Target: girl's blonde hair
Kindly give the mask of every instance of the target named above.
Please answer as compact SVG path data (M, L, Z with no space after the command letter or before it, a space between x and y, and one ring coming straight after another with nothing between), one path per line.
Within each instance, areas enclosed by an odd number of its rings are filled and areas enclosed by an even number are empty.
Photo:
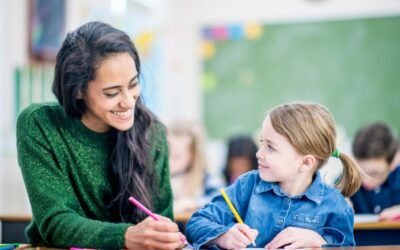
M199 123L192 121L178 121L168 126L168 134L176 136L187 136L191 139L190 146L190 152L192 155L192 163L188 168L185 181L184 190L181 190L185 197L194 197L202 194L204 187L203 183L207 169L207 163L204 148L205 133L203 128Z
M321 168L328 160L336 149L336 132L335 123L331 114L324 106L315 103L297 102L280 105L272 109L269 113L270 118L273 128L280 134L286 137L299 153L306 155L307 154L313 155L318 161L317 169ZM339 158L343 166L343 172L342 177L336 185L341 191L344 196L348 197L352 195L358 190L361 185L361 174L360 169L354 160L345 154L341 152Z

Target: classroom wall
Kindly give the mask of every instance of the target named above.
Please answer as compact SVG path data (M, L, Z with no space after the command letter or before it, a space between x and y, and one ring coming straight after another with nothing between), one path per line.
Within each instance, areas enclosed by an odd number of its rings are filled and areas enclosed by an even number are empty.
M3 53L4 49L3 43L3 39L0 39L0 82L3 82L4 74L3 69L4 61L4 57ZM2 112L0 112L0 144L2 144L4 135L3 130L4 132L4 116ZM0 182L1 182L3 174L3 170L5 168L1 166L5 165L3 163L3 159L1 151L0 152ZM4 9L4 1L0 1L0 17L4 16L3 15ZM4 23L2 18L0 18L0 34L3 34L3 25ZM0 185L0 201L3 201L3 187L4 186ZM2 102L1 101L0 105L4 107L4 103Z
M250 1L246 0L229 1L229 5L226 0L205 0L201 1L171 0L170 5L170 14L175 18L168 20L167 25L171 49L167 49L166 69L168 76L166 80L168 86L175 86L170 91L179 90L186 94L171 93L170 104L175 104L178 109L174 117L191 115L203 120L204 116L204 100L201 93L202 75L202 63L200 54L201 46L201 29L205 26L227 25L232 24L255 23L261 24L266 23L293 23L299 21L306 21L337 20L367 17L376 17L400 15L400 2L396 0L385 0L381 1L369 0L329 0L324 1L288 0L276 1L254 0ZM223 152L224 142L212 139L208 148L210 161L210 168L220 168L224 160L219 153ZM342 127L339 131L338 145L346 152L350 152L350 139L346 129ZM330 183L340 171L340 163L331 160L324 170L331 172L325 178ZM172 50L178 47L180 51Z
M179 89L186 90L185 95L171 99L174 104L181 109L177 113L182 115L199 114L201 119L203 114L202 108L203 104L200 90L201 80L200 39L201 28L207 25L219 25L240 23L291 22L306 20L331 20L365 17L396 15L400 15L400 2L396 0L385 0L381 1L371 0L352 0L348 1L342 0L316 1L296 0L271 1L259 0L240 0L234 1L218 0L189 1L184 0L170 0L170 14L175 18L168 20L167 26L171 47L179 48L179 52L171 48L174 53L168 52L167 61L167 70L168 74L167 81L173 80L173 83L168 81L168 86L176 86L171 89Z
M164 4L157 9L153 10L138 6L129 1L129 7L131 11L143 11L141 18L144 22L157 27L161 37L161 68L158 89L160 93L160 106L159 115L163 121L185 118L201 120L203 116L203 101L200 87L202 66L200 58L200 30L205 25L211 25L253 22L292 22L298 20L311 20L334 19L394 15L400 15L400 0L324 0L317 1L295 0L268 1L264 0L238 0L234 1L220 0L170 0L168 1L158 1ZM29 206L16 158L15 139L15 129L13 109L13 77L12 70L15 66L26 63L27 59L27 0L14 0L12 1L0 1L0 80L2 87L0 94L0 100L3 110L0 115L0 214L23 214L30 213ZM91 0L67 0L67 30L72 30L85 21L85 15L93 9L95 4L107 4L108 0L95 1ZM214 166L220 166L222 157L220 153L210 155ZM212 152L221 152L219 143Z
M30 207L20 171L17 161L15 131L14 96L14 78L13 71L16 66L28 65L28 53L27 49L28 45L28 1L24 0L17 0L9 2L0 1L0 81L2 84L2 88L0 92L0 101L4 110L0 114L0 210L0 214L30 214ZM144 29L165 30L160 26L165 22L161 19L167 16L164 12L165 7L161 4L154 9L143 6L132 1L127 1L126 11L116 15L110 12L110 0L68 0L66 7L66 31L70 31L76 28L85 22L97 20L104 21L123 29L129 34L142 31L139 29ZM126 21L129 16L134 16L134 22L130 19ZM160 91L155 89L153 92L157 93Z
M22 178L17 163L15 145L14 99L13 70L15 66L25 64L27 60L27 34L26 30L27 22L27 0L16 0L14 1L0 1L0 41L0 59L0 80L1 84L0 99L0 104L2 108L1 116L0 145L0 156L1 160L0 171L0 214L29 213L29 204L27 200L26 192L22 182Z
M4 134L6 140L2 143L6 150L10 150L10 149L14 143L10 137L15 137L9 133L14 130L13 110L14 112L13 101L14 92L13 85L13 70L16 65L25 64L27 61L27 43L26 43L28 35L26 31L27 23L27 0L14 0L16 1L7 2L1 1L5 8L1 8L3 12L1 16L3 24L3 29L1 35L3 53L3 61L4 63L2 68L3 72L1 98L4 109L3 108L4 121L2 133Z

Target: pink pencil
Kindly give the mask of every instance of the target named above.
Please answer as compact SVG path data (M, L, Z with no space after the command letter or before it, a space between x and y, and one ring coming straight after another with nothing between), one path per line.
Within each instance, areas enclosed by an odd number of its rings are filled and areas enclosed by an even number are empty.
M159 220L154 213L153 213L147 208L137 200L131 196L130 198L129 196L129 201L135 205L137 207L144 212L149 216L153 218L153 219L157 221Z
M147 208L137 200L131 196L130 198L129 196L129 201L145 213L149 216L153 218L154 220L159 221L159 220L155 214L153 213ZM184 237L181 237L181 241L186 244L188 244L187 243Z

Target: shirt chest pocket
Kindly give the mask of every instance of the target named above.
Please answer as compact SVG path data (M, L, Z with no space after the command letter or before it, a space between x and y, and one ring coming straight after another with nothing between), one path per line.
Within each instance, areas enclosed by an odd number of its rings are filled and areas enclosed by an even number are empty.
M292 225L291 226L303 227L308 228L317 228L321 226L322 224L322 219L323 221L322 215L309 214L301 213L293 213L290 218L291 223Z

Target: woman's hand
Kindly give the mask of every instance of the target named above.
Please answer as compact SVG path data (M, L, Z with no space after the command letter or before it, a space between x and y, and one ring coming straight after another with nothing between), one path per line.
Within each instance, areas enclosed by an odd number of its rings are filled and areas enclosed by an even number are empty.
M245 248L253 242L254 242L258 234L258 230L252 229L248 226L244 224L241 224L237 223L226 232L217 238L211 241L210 240L210 244L215 244L222 248L229 249L236 249Z
M155 215L160 219L156 222L153 218L149 217L137 224L128 228L125 233L125 247L128 249L164 249L166 250L171 249L176 249L184 247L186 240L185 236L181 233L179 231L177 224L173 222L168 218L164 217L160 215Z
M385 209L379 214L379 220L384 221L395 221L400 220L400 205L396 205Z
M319 248L327 242L316 232L312 230L308 229L293 227L288 227L283 230L275 236L273 240L264 247L270 249L284 248L285 249L310 248Z

